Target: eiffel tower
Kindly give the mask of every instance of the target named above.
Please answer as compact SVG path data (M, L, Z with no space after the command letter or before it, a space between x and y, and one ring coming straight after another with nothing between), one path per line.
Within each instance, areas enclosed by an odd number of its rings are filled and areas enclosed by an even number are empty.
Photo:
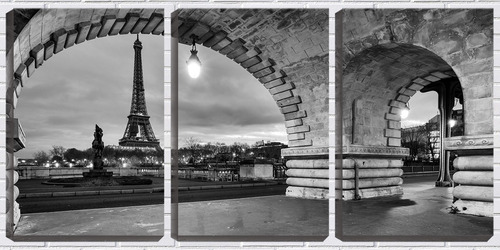
M148 116L145 99L141 56L142 44L139 40L139 35L137 35L137 39L134 43L133 47L135 51L134 65L133 88L132 100L131 104L130 115L128 115L128 122L123 137L119 141L119 146L136 147L147 147L160 148L158 139L156 139L151 125L149 120L150 116Z

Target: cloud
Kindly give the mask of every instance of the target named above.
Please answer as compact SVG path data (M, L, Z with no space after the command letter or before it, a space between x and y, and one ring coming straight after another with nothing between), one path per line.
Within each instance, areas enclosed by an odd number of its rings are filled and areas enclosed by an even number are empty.
M185 62L190 55L190 46L179 45L179 57L178 61L179 75L179 132L180 138L196 137L205 142L213 142L217 141L226 143L241 142L253 143L259 140L276 140L286 142L286 136L283 115L279 112L279 108L266 88L248 72L235 62L218 53L206 48L198 46L198 55L202 63L202 73L198 79L192 79L188 76Z

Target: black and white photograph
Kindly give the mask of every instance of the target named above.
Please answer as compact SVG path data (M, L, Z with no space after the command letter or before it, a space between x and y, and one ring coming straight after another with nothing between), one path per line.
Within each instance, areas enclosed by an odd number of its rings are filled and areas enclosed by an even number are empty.
M172 33L173 65L173 113L177 112L177 120L173 114L172 206L172 236L178 240L323 240L328 236L329 190L328 130L329 44L328 9L180 9L172 14Z
M336 13L336 172L336 237L344 241L487 241L493 234L493 9L345 9Z
M61 239L108 239L115 237L125 240L139 240L135 236L148 240L159 240L164 232L164 212L164 62L163 9L15 9L7 14L7 72L7 182L8 196L7 235L14 240Z

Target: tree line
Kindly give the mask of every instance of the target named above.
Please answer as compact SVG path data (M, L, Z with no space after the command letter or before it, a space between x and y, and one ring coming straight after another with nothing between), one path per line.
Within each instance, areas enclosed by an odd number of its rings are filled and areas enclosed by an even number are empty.
M42 150L34 153L33 157L39 165L43 165L45 163L58 163L65 167L69 163L83 163L92 162L94 155L93 149L89 148L84 150L80 150L75 148L71 148L67 149L62 146L53 145L51 149L47 152ZM109 165L118 165L118 163L129 162L134 164L163 162L164 153L164 149L150 150L143 150L137 149L131 150L110 146L106 146L103 151L103 158L105 158Z
M178 159L180 164L207 163L220 163L228 161L236 161L249 160L257 158L262 158L276 161L280 161L281 155L281 149L287 146L282 144L268 147L258 147L256 144L252 145L236 142L227 146L225 143L215 142L202 143L198 138L191 137L184 140L184 146L179 148L178 153Z

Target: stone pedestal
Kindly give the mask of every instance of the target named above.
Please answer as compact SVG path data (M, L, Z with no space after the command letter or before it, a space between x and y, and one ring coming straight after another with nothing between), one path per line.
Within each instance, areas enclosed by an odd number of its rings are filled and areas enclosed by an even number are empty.
M342 154L337 156L336 169L336 198L346 200L360 199L384 196L399 195L403 195L403 190L401 186L403 182L401 177L403 173L402 169L403 165L402 157L408 154L408 149L400 147L393 147L371 146L350 145L343 148Z
M310 199L328 199L329 189L329 172L328 147L302 147L300 148L292 148L282 149L282 155L287 161L285 166L289 169L285 172L288 177L286 183L289 185L286 191L286 196Z
M458 155L452 163L456 171L453 176L453 180L455 184L453 191L454 200L453 205L458 213L493 217L493 135L484 135L482 136L467 136L446 138L445 143L446 150L451 151Z
M101 158L97 158L93 159L93 169L88 172L84 172L82 173L84 177L92 178L103 177L109 177L113 176L113 172L105 170L104 168L104 164Z
M113 176L113 172L105 170L106 169L93 169L88 172L84 172L82 173L84 177L94 178L101 177L109 177Z

